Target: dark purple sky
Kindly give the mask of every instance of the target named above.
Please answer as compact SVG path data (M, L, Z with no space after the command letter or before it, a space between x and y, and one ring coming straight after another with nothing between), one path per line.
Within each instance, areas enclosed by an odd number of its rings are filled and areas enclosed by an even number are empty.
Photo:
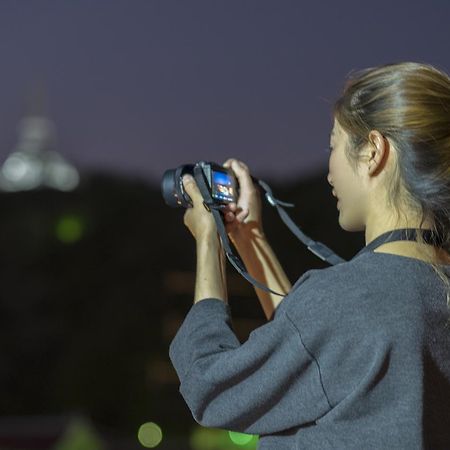
M82 168L98 168L145 177L158 182L164 169L200 159L222 161L230 155L247 161L256 176L290 180L326 170L328 155L322 150L327 147L331 123L330 106L341 90L346 75L352 70L392 62L411 60L430 63L450 72L450 0L307 1L287 0L0 0L0 161L4 160L15 143L17 122L24 113L27 96L37 83L45 84L49 115L57 125L59 151Z

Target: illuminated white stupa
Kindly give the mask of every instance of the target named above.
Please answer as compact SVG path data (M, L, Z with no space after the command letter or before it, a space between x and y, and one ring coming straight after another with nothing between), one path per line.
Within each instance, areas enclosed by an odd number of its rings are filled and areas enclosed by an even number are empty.
M52 188L63 191L69 191L75 189L79 183L79 174L75 167L66 161L56 150L56 129L54 123L44 115L35 113L28 115L21 120L18 127L18 141L15 148L2 165L0 171L0 189L4 191L23 191L36 189L42 187Z

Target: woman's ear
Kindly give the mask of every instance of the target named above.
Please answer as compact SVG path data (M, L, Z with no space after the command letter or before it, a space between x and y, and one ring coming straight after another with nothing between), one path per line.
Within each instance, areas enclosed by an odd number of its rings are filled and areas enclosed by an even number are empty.
M389 147L389 142L380 132L376 130L372 130L369 134L369 141L367 159L367 168L369 175L375 175L379 173L385 166L388 158L390 148Z

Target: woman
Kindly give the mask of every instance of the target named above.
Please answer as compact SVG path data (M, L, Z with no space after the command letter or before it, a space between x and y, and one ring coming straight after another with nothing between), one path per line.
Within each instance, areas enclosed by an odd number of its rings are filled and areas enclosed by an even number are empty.
M238 204L230 206L225 216L230 236L251 274L274 290L286 293L284 299L256 290L269 323L253 331L247 341L241 345L232 330L224 272L224 256L212 217L202 205L201 197L192 178L186 177L183 183L195 206L185 212L185 222L197 242L197 273L194 303L170 347L170 356L181 381L180 390L197 421L203 425L260 435L259 449L275 450L300 449L450 449L450 286L450 80L448 75L428 65L413 63L399 63L365 70L351 76L334 108L334 124L331 136L328 181L336 198L340 225L346 231L365 231L366 246L350 261L324 269L307 271L292 287L266 239L261 221L259 195L244 164L231 159L224 164L233 170L239 180L241 192ZM405 229L416 230L416 236L400 231Z

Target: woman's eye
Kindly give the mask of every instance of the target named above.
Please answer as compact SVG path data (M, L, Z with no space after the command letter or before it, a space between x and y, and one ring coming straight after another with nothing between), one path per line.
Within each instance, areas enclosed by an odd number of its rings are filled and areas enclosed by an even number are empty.
M330 146L324 150L326 151L324 152L330 153L331 153L331 152L333 149L334 148Z

